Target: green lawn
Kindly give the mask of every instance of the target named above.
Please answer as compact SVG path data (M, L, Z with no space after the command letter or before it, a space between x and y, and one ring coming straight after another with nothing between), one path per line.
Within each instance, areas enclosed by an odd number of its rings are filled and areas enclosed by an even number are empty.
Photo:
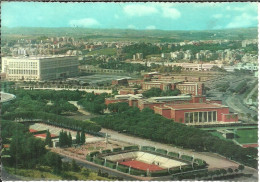
M258 129L248 129L246 130L237 130L236 135L238 135L239 138L236 138L237 142L242 143L240 144L253 143L257 143L258 141Z
M116 48L106 48L102 49L96 50L86 53L88 55L92 55L96 54L103 55L110 55L108 56L116 55L117 51Z
M237 129L236 136L236 138L235 138L238 143L242 144L253 143L257 143L258 141L258 130L257 128L254 128L250 129ZM231 141L231 139L227 139L222 136L222 134L216 131L212 131L214 132L210 132L211 134L220 138L220 139L227 140ZM223 129L222 127L221 129Z
M54 181L63 180L61 179L65 180L67 179L63 179L62 176L54 174L50 171L42 171L34 169L16 169L8 167L5 167L5 169L9 174L13 174L17 176L22 180L56 180ZM111 179L99 176L98 175L96 172L90 172L89 176L87 176L87 177L82 174L82 172L76 172L68 171L70 172L65 172L67 175L75 177L79 180L100 181L111 181Z

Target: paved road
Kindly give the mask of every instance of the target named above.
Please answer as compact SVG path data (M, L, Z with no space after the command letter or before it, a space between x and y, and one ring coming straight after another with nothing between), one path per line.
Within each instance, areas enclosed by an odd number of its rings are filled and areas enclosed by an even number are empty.
M1 165L1 180L4 181L21 181L21 179L16 176L12 175L7 172L6 171Z

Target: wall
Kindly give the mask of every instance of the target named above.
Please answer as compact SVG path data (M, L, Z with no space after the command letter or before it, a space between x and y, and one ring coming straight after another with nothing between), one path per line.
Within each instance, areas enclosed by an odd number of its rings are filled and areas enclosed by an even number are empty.
M207 109L201 109L179 110L175 110L177 111L173 110L171 112L171 117L175 120L173 121L179 122L181 118L182 119L182 123L186 122L183 120L185 119L184 117L184 113L187 112L195 112L212 111L217 111L217 121L222 121L223 117L222 119L222 114L229 114L229 108L209 108Z

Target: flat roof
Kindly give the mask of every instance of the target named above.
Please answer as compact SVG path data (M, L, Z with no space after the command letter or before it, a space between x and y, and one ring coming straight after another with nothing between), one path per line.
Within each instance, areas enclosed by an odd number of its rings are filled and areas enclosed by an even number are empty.
M174 110L181 110L196 109L208 109L211 108L209 109L213 108L211 109L216 108L228 108L228 106L223 105L215 103L191 103L189 104L180 104L166 105L169 107Z
M70 57L76 57L78 56L64 55L52 55L48 56L27 56L29 57L24 56L10 57L4 57L2 58L9 59L29 59L27 60L42 59L55 58Z

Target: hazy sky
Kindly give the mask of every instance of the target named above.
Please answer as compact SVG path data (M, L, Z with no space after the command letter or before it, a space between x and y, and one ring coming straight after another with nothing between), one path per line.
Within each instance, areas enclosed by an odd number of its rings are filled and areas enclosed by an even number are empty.
M247 27L255 27L259 24L257 19L258 11L257 3L50 3L28 2L2 2L1 12L2 26L13 27L81 27L94 28L147 29L178 30L193 30L216 29L230 28Z

